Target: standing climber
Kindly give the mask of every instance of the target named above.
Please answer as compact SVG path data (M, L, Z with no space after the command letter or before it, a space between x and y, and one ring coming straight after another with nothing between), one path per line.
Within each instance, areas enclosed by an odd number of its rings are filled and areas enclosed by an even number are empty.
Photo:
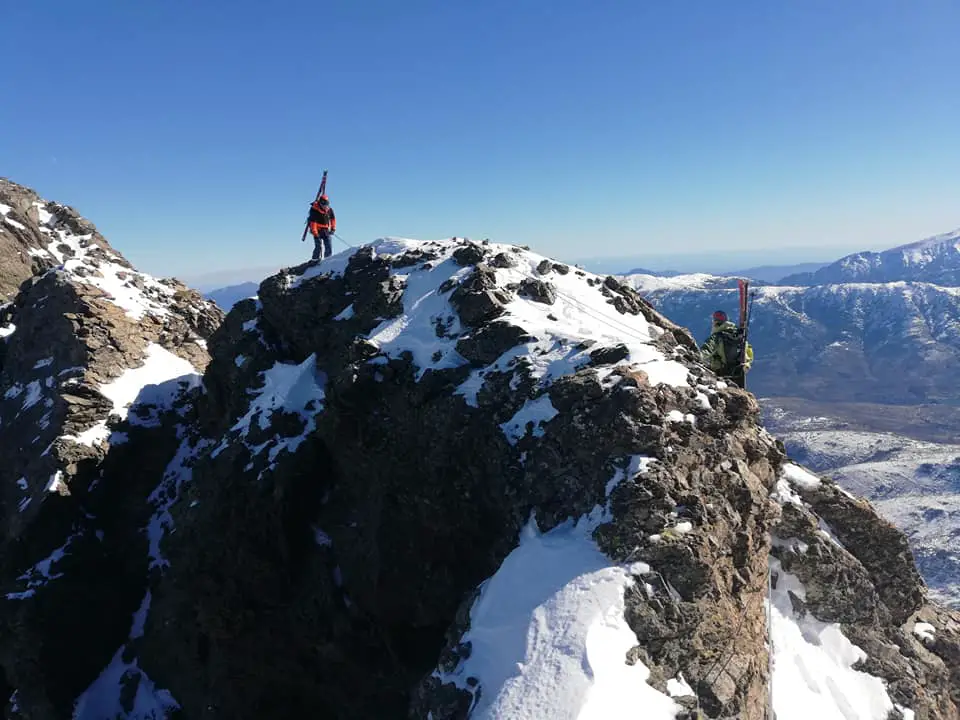
M749 343L744 341L742 328L730 321L724 311L718 310L713 313L711 334L701 347L702 360L716 375L733 383L741 388L745 388L745 376L751 365L754 357L753 350Z
M318 261L322 258L332 256L332 236L336 231L336 217L333 209L326 194L321 194L311 205L308 221L309 232L313 235L315 246L312 257L312 261Z

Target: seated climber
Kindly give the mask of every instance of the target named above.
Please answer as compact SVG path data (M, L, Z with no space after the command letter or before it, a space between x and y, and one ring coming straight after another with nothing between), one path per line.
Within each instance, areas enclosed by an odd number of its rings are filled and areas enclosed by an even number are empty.
M313 236L315 245L312 260L316 261L332 255L332 236L336 231L336 216L327 196L323 194L311 206L308 221L308 227Z
M751 367L754 356L752 347L747 341L744 348L742 329L729 320L725 312L718 309L713 315L713 320L711 334L701 347L702 362L713 371L717 376L729 381L741 388L745 388L745 374Z

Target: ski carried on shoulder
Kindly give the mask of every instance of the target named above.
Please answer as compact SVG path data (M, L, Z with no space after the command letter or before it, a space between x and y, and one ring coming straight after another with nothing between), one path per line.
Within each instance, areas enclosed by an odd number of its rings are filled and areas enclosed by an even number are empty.
M738 279L739 303L739 319L738 323L740 338L740 342L739 353L741 366L745 366L747 360L746 353L747 348L750 316L752 301L752 297L750 293L748 280Z
M324 170L319 188L316 194L314 202L319 201L320 197L325 193L328 171ZM305 222L305 225L300 242L304 242L309 228L309 212L308 214L308 218Z

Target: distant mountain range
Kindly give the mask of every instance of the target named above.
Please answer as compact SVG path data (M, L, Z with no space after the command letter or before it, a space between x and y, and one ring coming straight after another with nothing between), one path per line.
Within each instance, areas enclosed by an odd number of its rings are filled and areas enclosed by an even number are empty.
M807 273L812 273L824 267L828 263L819 262L815 263L802 263L794 265L767 265L749 268L730 273L718 273L723 276L742 277L769 283L778 283L783 277Z
M757 358L748 380L752 390L759 395L800 397L815 400L909 404L938 403L960 404L956 378L960 369L960 286L960 230L879 253L856 253L811 273L790 275L775 286L756 282L750 331ZM624 278L673 321L690 328L701 341L709 334L711 313L718 308L736 315L737 299L735 281L729 277L701 274L667 277L635 273Z
M881 283L901 281L925 282L947 286L960 286L960 229L950 232L881 252L863 252L849 255L831 264L812 272L803 272L786 276L778 282L782 285L808 286L843 283Z
M815 263L804 263L789 265L764 265L731 272L717 272L712 274L722 277L740 277L768 283L775 283L785 276L806 273L811 273L827 265L824 261ZM660 271L637 267L620 274L627 275L650 275L667 278L684 276L692 273L672 270Z
M245 282L240 284L220 288L204 293L205 297L214 302L223 310L228 311L239 301L256 295L259 288L259 282Z

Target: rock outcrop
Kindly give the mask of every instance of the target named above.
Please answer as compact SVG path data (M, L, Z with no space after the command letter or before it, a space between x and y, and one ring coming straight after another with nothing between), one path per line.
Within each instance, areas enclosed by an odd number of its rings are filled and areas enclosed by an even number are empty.
M6 683L17 689L21 705L33 707L37 717L64 717L77 696L105 665L117 646L109 628L127 623L130 585L124 576L123 557L139 529L126 513L134 497L145 507L151 488L138 483L152 449L138 445L125 464L107 458L110 449L138 435L166 433L159 419L182 389L195 386L209 359L204 343L223 319L220 310L175 280L157 280L138 272L101 237L93 225L66 206L43 200L29 189L0 180L0 290L11 298L2 311L3 336L0 352L0 506L0 661ZM144 586L147 560L143 554L141 572L134 585ZM142 593L133 591L133 610Z
M143 402L111 431L127 436L74 470L63 464L62 523L79 522L78 538L49 557L33 596L7 600L0 614L14 641L0 648L0 691L9 690L11 717L65 717L76 699L76 717L381 718L553 717L591 702L596 713L605 693L625 692L620 709L641 701L652 717L769 719L796 652L827 652L811 638L822 632L846 649L831 671L860 682L890 717L956 718L959 617L931 604L901 535L864 504L786 462L782 445L760 428L755 398L719 381L698 364L694 338L656 312L632 288L517 248L484 243L384 240L314 265L298 266L263 281L256 299L241 300L212 335L202 389L170 394L154 408ZM69 598L106 607L89 616L100 637L70 636L55 615ZM185 358L188 333L174 330L172 343L139 330L147 345ZM90 391L86 413L100 423L109 405ZM848 703L841 684L820 688L831 703ZM121 367L124 341L111 335L109 355ZM184 320L189 331L200 336L209 325ZM86 421L69 426L68 435L90 431ZM104 337L75 328L75 341ZM84 640L96 649L89 657L77 658Z

